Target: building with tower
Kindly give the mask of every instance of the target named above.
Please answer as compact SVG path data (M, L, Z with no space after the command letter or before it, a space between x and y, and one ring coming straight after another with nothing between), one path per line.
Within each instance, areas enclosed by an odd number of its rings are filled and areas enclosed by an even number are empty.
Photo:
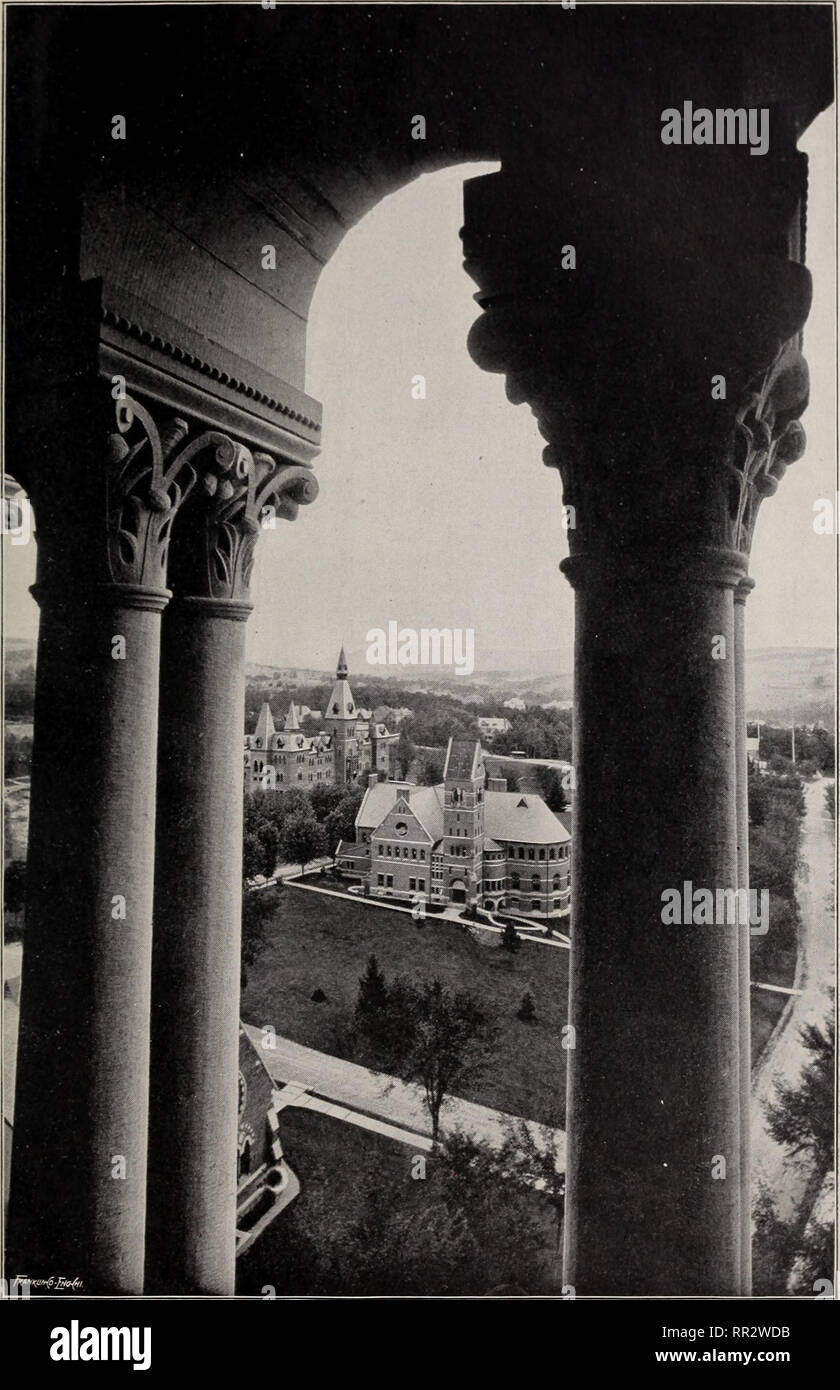
M356 819L356 839L340 843L335 855L338 872L367 886L371 896L414 901L419 893L431 904L472 904L541 919L567 916L570 905L571 835L539 795L507 791L504 779L487 777L479 741L449 739L442 785L418 786L404 782L379 782L372 776Z
M268 700L262 704L254 732L245 736L244 765L246 790L284 790L291 786L306 790L318 785L354 785L372 773L386 778L391 775L394 751L399 735L388 731L387 726L357 706L349 683L346 656L342 646L337 666L334 685L324 713L323 730L311 736L302 730L296 705L291 703L282 730L277 730Z

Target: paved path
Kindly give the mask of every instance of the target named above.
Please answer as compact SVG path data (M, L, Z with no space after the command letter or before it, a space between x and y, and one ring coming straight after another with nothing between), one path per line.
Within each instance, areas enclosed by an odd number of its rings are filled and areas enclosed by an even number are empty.
M420 1087L397 1080L277 1036L274 1049L263 1048L261 1029L245 1024L245 1029L254 1042L272 1078L281 1085L295 1084L301 1089L344 1108L364 1113L398 1128L426 1136L431 1135L431 1124ZM506 1138L506 1122L516 1118L478 1104L454 1097L444 1103L440 1124L444 1132L458 1128L498 1148ZM528 1129L537 1143L543 1145L543 1126L527 1120ZM561 1163L565 1168L565 1133L556 1129L560 1142Z
M760 1180L767 1183L783 1219L790 1219L799 1209L808 1184L809 1172L790 1162L786 1150L776 1143L767 1132L763 1103L773 1098L776 1080L796 1084L804 1063L811 1060L798 1034L805 1023L824 1024L830 1005L826 989L834 980L835 919L834 912L834 822L825 814L825 789L829 781L820 777L804 784L806 811L802 826L801 853L802 868L797 878L796 891L802 925L795 987L777 1031L754 1073L751 1121L753 1192Z

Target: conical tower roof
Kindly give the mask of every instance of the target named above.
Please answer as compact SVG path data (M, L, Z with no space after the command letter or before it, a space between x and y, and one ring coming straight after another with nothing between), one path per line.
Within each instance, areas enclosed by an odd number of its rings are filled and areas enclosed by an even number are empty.
M254 738L260 740L260 746L264 749L268 747L269 740L276 732L272 714L269 703L265 701L261 707L257 722Z
M294 702L291 702L284 724L284 732L296 732L300 728L296 706Z
M336 679L325 713L325 721L346 720L354 720L359 717L351 690L347 679L348 669L345 653L342 645L336 672Z

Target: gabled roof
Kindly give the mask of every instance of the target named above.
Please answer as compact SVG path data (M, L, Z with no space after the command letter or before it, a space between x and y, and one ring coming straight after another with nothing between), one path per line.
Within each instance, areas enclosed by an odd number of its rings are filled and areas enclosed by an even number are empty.
M528 793L487 791L485 801L485 832L496 841L518 842L534 844L559 844L568 842L572 838L558 818L548 807L541 797Z
M409 792L408 805L433 842L440 839L443 833L443 786L420 787L407 783L380 782L367 789L355 821L357 829L374 831L379 827L405 791Z
M485 848L504 847L505 843L550 844L563 844L571 840L571 834L538 795L488 791L485 795ZM442 839L444 786L420 787L408 783L380 782L367 789L356 818L356 829L376 831L405 791L409 792L408 806L434 841Z

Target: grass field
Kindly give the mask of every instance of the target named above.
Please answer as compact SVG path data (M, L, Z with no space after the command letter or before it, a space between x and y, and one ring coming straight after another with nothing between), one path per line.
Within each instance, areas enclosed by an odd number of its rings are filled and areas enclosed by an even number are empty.
M399 973L415 979L439 978L445 986L473 990L498 1030L493 1063L475 1086L463 1088L464 1098L558 1127L564 1123L566 1054L561 1047L561 1029L567 1018L569 952L523 941L516 956L500 949L498 935L482 932L482 945L453 923L429 919L421 926L406 915L288 887L280 894L277 911L268 930L269 944L249 971L241 1007L244 1020L257 1026L272 1024L280 1035L335 1055L348 1055L346 1040L361 976L372 952L388 979ZM524 990L530 989L536 1001L537 1023L525 1024L515 1017ZM319 988L328 998L315 1004L310 996Z
M269 945L249 971L241 1007L245 1021L257 1025L273 1024L279 1034L331 1054L353 1057L348 1035L361 974L372 952L388 978L399 973L418 980L439 977L446 986L475 991L498 1031L493 1063L476 1083L463 1089L464 1098L557 1127L564 1125L566 1056L560 1045L562 1025L567 1021L569 952L524 941L515 957L500 949L498 936L483 932L477 941L453 923L428 918L421 927L408 916L364 904L288 888L279 895L277 911L269 928ZM795 965L795 931L789 930L754 939L753 978L790 985ZM787 995L752 990L752 1058L755 1062L785 1006ZM525 1025L515 1017L524 990L530 989L537 1004L537 1023ZM327 1000L317 1004L310 996L320 988Z

